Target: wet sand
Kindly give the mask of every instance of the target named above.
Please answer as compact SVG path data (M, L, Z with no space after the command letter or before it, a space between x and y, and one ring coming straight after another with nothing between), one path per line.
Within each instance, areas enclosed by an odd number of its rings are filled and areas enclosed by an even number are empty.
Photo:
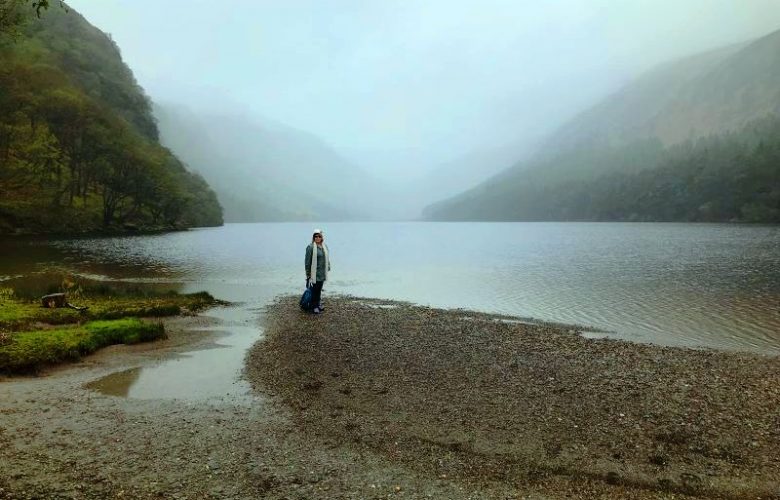
M146 400L107 396L85 386L109 373L150 366L188 350L213 348L220 334L201 330L215 324L208 316L165 320L170 339L141 346L112 346L78 363L35 376L0 380L0 499L35 498L272 498L608 498L765 497L778 496L780 368L777 358L653 347L606 340L586 340L558 325L528 325L502 318L459 311L444 311L363 299L329 299L324 316L303 315L291 296L268 307L262 319L268 335L248 353L246 373L256 392L251 400Z

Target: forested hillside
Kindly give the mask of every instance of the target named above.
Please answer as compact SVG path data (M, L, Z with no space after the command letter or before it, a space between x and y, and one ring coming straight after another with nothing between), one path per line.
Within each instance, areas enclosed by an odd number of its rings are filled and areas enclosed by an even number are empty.
M780 222L780 115L752 122L737 132L714 135L665 148L656 141L644 141L621 147L600 149L587 153L580 151L554 159L529 171L509 171L475 189L426 210L425 217L436 220L611 221L713 221ZM569 172L572 165L578 165L580 175L561 175Z
M780 214L780 30L749 43L733 46L669 63L647 73L612 96L584 112L556 132L535 157L504 172L465 193L426 208L423 217L435 220L594 220L779 222Z
M168 229L222 224L221 209L213 192L202 178L189 172L171 152L160 145L149 99L135 81L130 69L123 63L118 48L108 36L92 26L72 9L51 8L38 19L27 3L1 0L5 10L15 3L24 23L0 31L0 204L0 233L80 232L101 230Z

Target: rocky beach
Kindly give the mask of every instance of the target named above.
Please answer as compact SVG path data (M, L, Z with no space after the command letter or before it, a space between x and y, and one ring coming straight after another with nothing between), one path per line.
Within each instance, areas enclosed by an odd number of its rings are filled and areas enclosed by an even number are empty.
M457 310L442 310L368 299L344 298L331 302L329 311L318 317L302 317L293 299L283 299L269 309L267 339L253 347L247 370L257 389L277 394L291 411L302 431L323 440L379 456L415 471L422 477L446 479L520 497L527 491L551 491L553 496L664 496L682 494L716 498L764 498L780 496L780 361L775 357L644 345L615 340L583 338L580 329Z
M457 310L441 310L394 302L347 297L329 298L324 315L302 314L294 297L282 297L258 313L266 334L247 354L245 376L253 386L253 396L243 400L139 399L109 396L90 390L95 380L117 371L152 365L194 349L216 349L225 328L208 315L165 319L168 339L142 345L109 347L74 364L51 369L35 377L9 377L0 382L0 499L208 498L457 498L777 498L780 473L780 359L760 355L671 348L583 337L579 328Z

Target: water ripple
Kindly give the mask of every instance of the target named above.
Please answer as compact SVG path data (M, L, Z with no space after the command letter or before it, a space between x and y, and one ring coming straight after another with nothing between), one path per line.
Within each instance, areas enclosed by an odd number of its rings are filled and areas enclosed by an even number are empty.
M332 277L324 291L404 300L436 306L456 307L593 326L632 340L665 344L751 350L780 355L780 227L713 224L465 223L330 223L325 230L333 261ZM230 224L222 227L151 236L67 239L19 244L13 259L0 263L0 275L18 275L21 260L63 263L80 272L126 280L148 280L184 283L186 289L206 289L226 299L266 302L276 294L299 291L303 285L303 251L311 232L308 224ZM0 241L4 257L15 250L6 242Z

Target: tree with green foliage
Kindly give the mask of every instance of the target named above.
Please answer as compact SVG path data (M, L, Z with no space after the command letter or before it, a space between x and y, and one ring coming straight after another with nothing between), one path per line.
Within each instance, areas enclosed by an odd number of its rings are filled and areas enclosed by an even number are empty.
M51 4L50 0L0 0L0 34L11 32L17 28L28 16L31 7L36 16L40 18L43 11L48 10ZM61 8L65 9L64 1L60 0L59 4Z
M122 61L117 47L107 36L90 26L75 12L66 13L58 9L50 11L41 21L22 26L13 42L0 43L0 192L0 231L57 232L85 231L128 227L165 229L222 224L221 208L214 194L201 178L188 171L170 151L160 146L149 100ZM25 6L26 2L14 2L15 7ZM2 0L4 9L10 0Z

